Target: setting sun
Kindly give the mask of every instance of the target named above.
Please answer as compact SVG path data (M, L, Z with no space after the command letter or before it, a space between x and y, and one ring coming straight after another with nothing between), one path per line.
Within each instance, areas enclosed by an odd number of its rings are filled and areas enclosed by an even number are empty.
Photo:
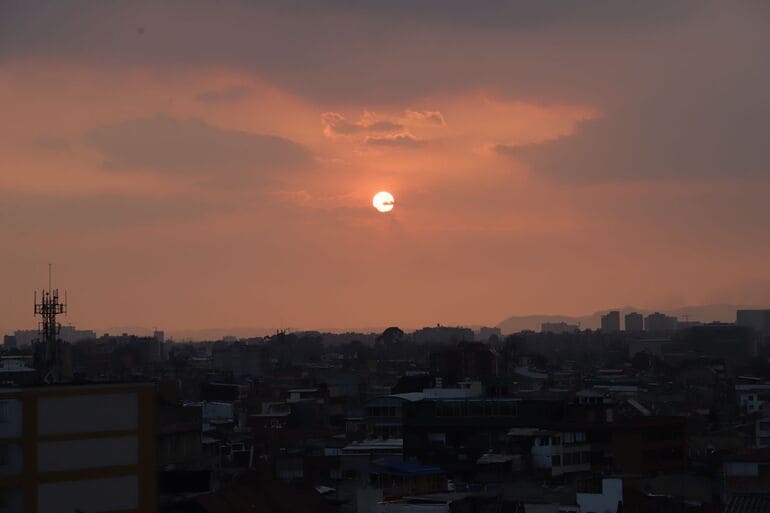
M374 208L383 213L389 212L393 210L395 201L393 195L386 191L382 191L375 194L372 201Z

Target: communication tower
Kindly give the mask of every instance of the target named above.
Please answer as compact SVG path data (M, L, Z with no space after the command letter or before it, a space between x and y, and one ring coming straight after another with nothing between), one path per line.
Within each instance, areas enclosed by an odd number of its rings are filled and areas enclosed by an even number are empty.
M39 303L37 291L34 296L34 314L41 317L38 327L39 336L35 353L36 366L40 372L44 383L62 382L62 343L59 337L61 326L57 319L57 315L66 314L67 310L66 291L63 304L59 299L59 290L52 287L51 267L49 263L49 278L48 289L41 291Z

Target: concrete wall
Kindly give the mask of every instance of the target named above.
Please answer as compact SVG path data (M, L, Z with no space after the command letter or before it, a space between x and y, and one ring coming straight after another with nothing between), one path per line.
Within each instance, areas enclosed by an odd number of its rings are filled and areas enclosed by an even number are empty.
M0 438L10 438L22 436L22 402L16 399L4 399L0 401Z
M18 443L4 443L0 445L0 475L17 475L21 473L23 466L23 454L21 445Z
M58 397L42 397L38 402L38 434L43 436L84 433L89 433L134 430L137 426L137 398L135 394L111 394L109 395L89 395Z
M108 511L132 510L138 508L138 485L136 475L110 478L73 481L67 481L41 484L38 489L38 513L55 513L81 511L85 513Z
M576 501L580 507L581 513L617 513L618 505L623 499L622 487L623 483L622 479L602 479L602 494L582 493L576 493Z
M47 472L116 466L133 465L137 463L138 455L138 441L136 436L123 436L121 437L95 438L89 439L41 442L38 447L38 471Z

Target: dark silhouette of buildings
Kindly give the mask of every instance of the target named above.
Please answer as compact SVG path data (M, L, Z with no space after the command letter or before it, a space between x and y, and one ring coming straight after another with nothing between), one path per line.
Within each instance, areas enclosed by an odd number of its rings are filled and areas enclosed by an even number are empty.
M620 311L611 311L601 317L601 331L607 333L615 333L620 331Z
M624 320L625 321L624 328L626 332L631 333L641 333L644 329L644 318L642 314L636 312L632 312L625 315Z

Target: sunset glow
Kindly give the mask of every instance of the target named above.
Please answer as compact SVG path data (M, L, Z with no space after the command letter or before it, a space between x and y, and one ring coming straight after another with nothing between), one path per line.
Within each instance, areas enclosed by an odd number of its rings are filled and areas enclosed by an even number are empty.
M375 209L382 213L389 212L393 210L395 203L394 197L388 192L382 191L375 194L373 198L372 203Z
M395 319L404 326L443 323L494 324L513 313L583 313L632 303L653 308L708 303L770 304L770 240L760 219L770 218L770 184L763 141L770 79L755 60L770 40L751 7L717 4L678 10L649 6L640 19L615 6L596 18L589 10L564 14L528 4L516 12L455 4L424 10L346 8L337 1L317 12L271 3L139 2L124 10L104 4L52 2L37 13L34 2L0 6L0 153L0 238L4 241L0 330L36 325L27 305L13 299L27 296L53 260L80 317L73 321L99 328L164 325L168 330L228 326L341 328L384 325ZM372 195L383 187L398 193L398 207L376 195L371 208ZM119 289L121 308L113 308L103 298ZM752 113L729 125L736 113Z

